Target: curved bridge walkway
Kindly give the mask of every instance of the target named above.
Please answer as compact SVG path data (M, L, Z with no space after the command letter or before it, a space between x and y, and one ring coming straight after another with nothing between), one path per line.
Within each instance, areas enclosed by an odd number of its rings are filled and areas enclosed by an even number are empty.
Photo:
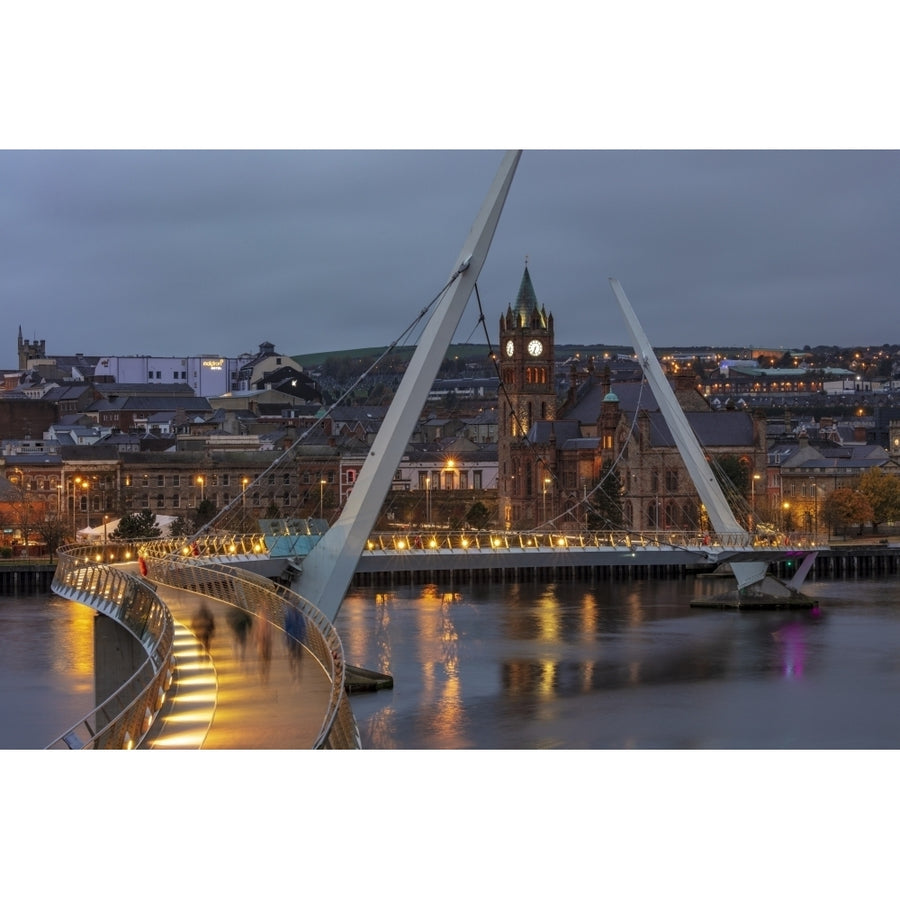
M227 623L234 608L230 604L158 584L157 593L171 611L176 624L175 653L176 672L168 711L158 717L141 746L150 749L282 749L313 748L327 716L332 694L332 680L309 650L301 646L295 652L282 629L256 617L242 646ZM190 623L202 599L212 613L215 626L208 655L190 629Z
M147 649L148 659L120 690L51 744L50 748L247 749L357 749L361 742L344 685L344 663L340 639L329 621L299 596L264 577L210 559L172 556L167 542L149 542L142 545L73 546L60 549L53 593L92 607L123 625ZM215 625L207 654L191 624L202 602L210 609ZM243 645L228 623L237 612L247 615L251 624ZM155 622L152 637L142 636L149 618ZM297 612L303 617L300 632L293 627Z

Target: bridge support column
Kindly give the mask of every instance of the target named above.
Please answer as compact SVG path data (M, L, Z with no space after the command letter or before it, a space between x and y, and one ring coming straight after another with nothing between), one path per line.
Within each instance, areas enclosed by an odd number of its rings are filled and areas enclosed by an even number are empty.
M127 682L147 658L147 654L141 644L124 628L111 617L97 613L94 620L94 661L95 705L99 706Z

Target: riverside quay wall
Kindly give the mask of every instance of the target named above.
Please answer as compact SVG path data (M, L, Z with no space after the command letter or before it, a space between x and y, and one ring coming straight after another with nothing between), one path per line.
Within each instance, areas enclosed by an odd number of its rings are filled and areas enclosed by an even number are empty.
M353 579L354 586L381 586L434 583L484 583L583 580L607 580L676 579L696 575L729 574L726 562L704 560L695 554L656 553L643 555L639 552L629 559L619 558L601 562L589 561L577 553L562 551L538 560L537 556L496 554L489 558L472 556L451 558L442 554L380 558L364 553ZM817 547L817 558L807 578L882 577L900 573L900 545L856 545ZM799 554L770 560L770 573L787 581L792 577L801 558Z
M352 581L355 586L375 586L442 582L457 583L513 582L595 579L602 580L665 579L712 574L722 570L717 562L705 562L695 555L673 556L664 561L658 554L652 563L635 556L631 560L619 559L599 566L564 551L543 559L521 555L491 554L450 559L440 554L382 557L364 553ZM900 542L887 544L846 544L819 548L817 558L807 578L882 577L900 574ZM0 595L49 593L56 563L35 561L21 563L12 561L0 564ZM770 562L770 571L779 578L790 579L797 564L797 558L788 557Z

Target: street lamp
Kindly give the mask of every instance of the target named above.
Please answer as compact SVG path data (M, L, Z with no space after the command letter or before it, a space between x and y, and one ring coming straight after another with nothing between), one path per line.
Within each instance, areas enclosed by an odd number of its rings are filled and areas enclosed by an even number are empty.
M84 492L86 519L86 528L90 530L90 508L89 491L90 483L88 478L84 478L82 481L82 485Z
M319 515L319 519L324 519L323 510L324 486L326 483L325 479L320 479L320 494Z
M756 503L755 499L756 493L756 482L761 479L761 475L757 473L753 473L751 481L751 513L752 525L755 525L756 516L755 515L755 509Z
M817 482L813 479L811 482L813 492L814 504L813 533L813 540L816 545L818 541L818 489Z
M242 529L246 529L246 498L247 486L249 482L249 478L245 476L241 479L242 493L241 497L242 501Z
M425 482L426 494L426 525L430 525L431 513L430 492L431 480L431 476L426 476Z
M205 501L205 480L204 476L200 475L201 476L197 476L197 482L200 486L201 490L201 502Z
M546 525L547 519L547 494L548 486L552 480L548 477L543 478L543 489L542 493L543 499L543 521Z

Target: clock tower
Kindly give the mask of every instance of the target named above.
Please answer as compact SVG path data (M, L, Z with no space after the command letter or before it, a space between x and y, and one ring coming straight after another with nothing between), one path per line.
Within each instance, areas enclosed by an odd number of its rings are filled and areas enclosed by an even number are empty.
M510 527L512 523L530 520L542 496L546 474L530 452L527 436L533 424L538 421L555 419L557 398L554 378L555 362L553 317L538 303L526 263L515 305L510 305L500 320L500 386L498 408L499 513L501 526Z

